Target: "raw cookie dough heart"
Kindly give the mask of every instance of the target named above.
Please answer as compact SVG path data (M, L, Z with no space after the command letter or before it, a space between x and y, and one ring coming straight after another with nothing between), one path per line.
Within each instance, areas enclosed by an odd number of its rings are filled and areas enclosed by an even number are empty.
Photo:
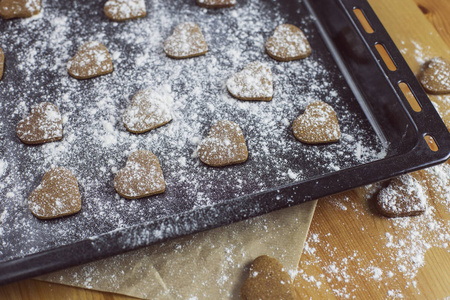
M306 37L302 31L297 27L293 25L289 24L282 24L277 27L274 32L272 36L267 40L266 45L266 50L269 55L273 58L280 61L289 61L294 60L301 59L305 58L311 54L311 48L309 43Z
M282 264L274 258L264 255L256 258L250 267L249 276L246 280L241 288L241 299L245 300L268 299L299 300L301 299L298 294L293 284L290 276L283 268Z
M198 56L205 54L209 50L205 39L199 27L196 23L190 22L185 22L187 23L182 23L176 26L172 35L167 38L164 42L163 48L166 55L172 58L186 58Z
M273 96L273 84L272 73L269 67L262 63L258 62L252 62L246 66L243 70L230 77L227 82L227 88L231 95L240 100L257 100L270 101Z
M69 62L67 67L68 69L68 73L73 77L77 79L87 79L111 73L113 70L113 66L110 54L105 46L99 42L95 41L90 41L81 46L76 54Z
M37 14L41 11L41 5L40 0L0 0L0 15L3 19L22 18L27 18Z
M30 115L20 121L17 126L16 131L19 138L24 144L39 144L54 141L61 140L63 135L62 119L58 108L54 105L47 102L43 102L33 107Z
M228 165L243 163L248 159L248 152L244 136L240 127L236 123L226 120L222 120L212 126L207 137L203 139L198 148L198 154L201 161L206 164L215 167L220 167Z
M81 197L78 186L77 180L71 171L62 167L58 167L46 172L40 184L30 195L28 199L28 206L31 211L37 218L46 219L56 218L77 213L81 208Z
M162 170L161 169L158 158L151 152L146 150L139 150L132 153L128 159L125 167L117 173L114 179L114 186L117 192L123 197L129 199L136 199L162 193L165 191L165 183Z
M0 47L0 80L2 79L4 68L4 54L2 49Z
M124 125L130 132L137 133L142 133L166 124L172 120L172 116L169 107L173 101L171 97L154 91L150 89L146 89L140 91L134 95L130 106L126 111L123 118Z
M329 105L321 101L317 101L309 104L306 108L305 112L299 116L297 118L293 123L293 132L295 137L302 142L310 144L315 144L335 142L339 140L341 135L338 121L334 109Z
M235 6L237 1L235 0L196 0L197 5L208 8L223 8Z
M114 21L123 21L132 19L141 18L146 16L146 8L144 0L108 0L104 6L104 12L108 18Z
M388 186L380 191L377 197L376 207L381 214L388 217L401 217L418 215L424 213L427 207L427 191L426 186L422 184L422 179L420 171L413 173L402 175L391 180Z
M430 61L426 63L422 72L419 77L421 83L423 87L428 93L435 94L445 94L450 93L450 61L444 58L440 57L435 57Z

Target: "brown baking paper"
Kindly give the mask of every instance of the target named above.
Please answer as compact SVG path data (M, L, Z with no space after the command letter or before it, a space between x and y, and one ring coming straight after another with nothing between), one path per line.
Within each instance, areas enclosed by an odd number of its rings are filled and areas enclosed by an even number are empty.
M305 240L315 207L316 201L306 203L226 226L137 250L113 257L60 271L36 278L42 280L85 288L122 294L145 299L240 299L239 290L247 275L249 265L257 256L266 254L279 259L291 276L295 276Z

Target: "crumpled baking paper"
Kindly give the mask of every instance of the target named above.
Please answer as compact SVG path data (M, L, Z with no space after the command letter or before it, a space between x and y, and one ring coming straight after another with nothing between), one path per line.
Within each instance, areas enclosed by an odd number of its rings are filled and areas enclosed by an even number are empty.
M38 277L36 279L96 290L117 293L144 299L240 299L240 288L248 274L248 267L256 257L265 254L279 259L291 276L295 276L305 240L317 201L312 201L226 226L143 248L138 250Z

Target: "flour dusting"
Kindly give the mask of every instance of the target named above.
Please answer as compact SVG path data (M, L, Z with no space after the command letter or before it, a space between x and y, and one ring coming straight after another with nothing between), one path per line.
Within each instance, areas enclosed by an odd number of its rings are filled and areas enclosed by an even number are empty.
M387 154L324 45L311 17L300 3L293 12L286 12L278 1L245 1L230 9L211 10L200 7L193 1L155 0L148 4L147 17L125 22L112 22L104 16L101 6L91 1L75 2L50 0L43 3L45 13L38 19L1 22L0 44L8 56L9 66L0 84L0 138L0 159L1 163L0 200L4 212L1 231L0 259L7 260L43 251L148 222L222 203L227 200L276 188L283 185L298 183L322 175L381 159ZM82 211L72 216L44 222L33 217L27 207L27 198L40 181L44 173L53 167L65 167L73 172L78 181L82 198ZM167 187L165 193L134 201L125 200L116 193L113 186L114 175L124 166L129 155L139 149L149 150L159 158ZM249 157L245 163L226 168L211 168L202 163L196 154L198 144L217 120L229 120L239 124L246 139ZM121 121L133 95L141 89L166 86L174 100L171 109L173 120L164 126L139 135L128 132ZM338 143L311 147L296 140L289 125L310 103L319 99L332 105L339 117L342 137ZM64 135L63 140L33 147L22 144L15 135L16 125L30 110L33 105L46 101L56 104L63 117ZM248 102L235 99L226 90L226 80L253 60L265 63L273 74L273 99L269 102ZM278 24L291 23L302 29L315 51L307 59L285 63L276 61L265 53L264 45ZM67 75L67 65L80 46L87 41L97 41L107 47L114 69L111 74L87 80L78 80ZM199 25L210 50L203 56L180 60L168 58L163 49L164 40L172 34L175 27L183 22L193 22ZM150 235L176 233L176 227L166 224L125 241L132 245L138 245ZM104 61L105 57L100 53L96 59Z

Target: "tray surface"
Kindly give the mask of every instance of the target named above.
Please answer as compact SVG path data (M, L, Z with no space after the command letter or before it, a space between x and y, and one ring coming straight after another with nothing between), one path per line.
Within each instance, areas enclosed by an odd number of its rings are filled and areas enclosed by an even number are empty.
M66 246L76 253L77 242L97 239L100 234L110 236L115 242L111 247L130 249L155 240L126 235L126 229L151 223L153 230L146 235L159 235L164 238L192 232L203 228L201 224L205 218L205 228L210 227L216 215L207 216L210 207L240 204L228 210L230 220L235 221L252 215L249 199L255 200L266 192L298 184L354 167L378 161L395 152L378 137L321 37L313 19L304 5L295 1L242 1L233 9L209 10L196 6L194 1L156 0L147 4L147 18L119 23L111 22L104 16L102 3L90 1L45 1L43 15L30 20L2 21L0 43L6 55L5 75L0 84L0 237L0 263ZM28 211L26 198L52 166L63 166L73 171L78 180L82 195L82 209L77 215L41 222ZM149 149L159 158L167 184L166 193L139 200L126 200L118 196L112 185L114 174L123 167L129 154L136 149ZM200 163L195 148L214 122L226 118L239 124L245 134L250 159L244 164L222 168L212 168ZM135 93L147 87L162 89L173 96L173 121L162 127L140 135L128 133L122 123L122 115ZM323 100L335 109L341 126L342 138L338 143L315 146L302 144L293 137L291 124L310 101ZM35 146L21 144L15 133L15 126L20 119L29 114L31 106L44 101L54 103L59 107L64 120L64 137L62 141ZM274 77L274 96L272 102L246 102L232 98L226 91L225 80L251 61L263 61L271 67ZM81 81L71 78L66 71L67 62L83 43L92 40L103 42L113 56L114 70L112 74L93 79ZM304 31L313 49L312 55L304 60L284 63L273 60L265 53L264 44L278 24L293 23ZM178 23L192 21L200 25L210 51L204 56L182 60L169 59L162 51L162 43ZM189 228L169 230L170 226L191 218L195 225ZM55 259L57 267L64 267L63 258ZM265 210L255 206L256 214ZM245 207L245 212L239 213L241 207Z
M231 10L204 10L192 2L166 1L153 1L148 8L149 16L143 19L122 23L111 22L104 18L99 2L77 3L47 2L42 19L3 22L1 44L8 55L6 74L1 91L2 103L2 143L3 159L7 164L1 195L6 196L2 221L3 239L1 258L5 260L67 244L116 229L175 214L220 201L299 181L381 158L383 153L377 139L316 31L305 9L289 15L275 2L248 1ZM40 221L32 216L26 205L27 196L39 183L43 175L52 165L68 167L76 174L83 196L82 211L76 215L52 221ZM134 201L120 199L112 186L114 172L123 167L128 155L135 149L150 149L160 159L168 190L162 195ZM227 118L241 124L251 156L246 164L216 169L203 165L195 155L196 146L215 121ZM129 105L131 97L139 88L158 87L172 94L174 119L171 123L145 134L135 135L126 131L121 121L124 109ZM321 146L309 146L296 141L291 132L291 123L309 102L321 99L331 104L337 112L343 133L342 142ZM42 101L56 103L65 119L63 141L30 147L21 143L15 135L15 126L20 119L28 114L31 106ZM224 86L226 79L255 59L267 63L273 69L275 93L272 102L243 102L231 97ZM65 65L80 45L87 40L97 40L105 44L114 58L114 74L80 82L68 76ZM264 44L276 25L293 22L304 30L313 48L312 56L304 60L286 63L277 62L265 55ZM210 50L206 56L185 60L174 60L165 56L160 45L178 22L197 21L205 36Z

